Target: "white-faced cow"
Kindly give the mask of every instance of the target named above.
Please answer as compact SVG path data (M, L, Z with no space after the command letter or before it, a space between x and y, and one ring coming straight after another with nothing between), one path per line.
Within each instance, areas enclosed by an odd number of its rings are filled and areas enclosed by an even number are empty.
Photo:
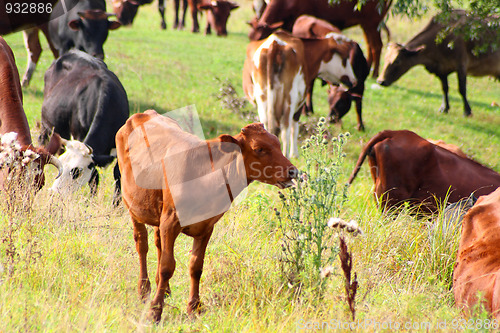
M198 9L205 10L207 17L207 24L205 32L207 34L211 34L211 28L215 29L217 36L227 36L227 22L231 11L240 7L235 3L230 1L222 0L210 1L206 0L202 1L198 4Z
M481 40L467 41L459 34L448 33L442 41L437 42L438 35L443 32L447 26L458 26L467 24L470 18L464 10L454 10L450 15L450 22L445 25L438 21L437 17L433 18L425 28L404 45L391 43L388 47L384 68L377 82L383 86L389 86L414 66L423 65L427 71L437 76L440 80L443 93L443 101L439 111L447 113L450 107L448 97L448 75L457 71L459 91L463 100L465 116L471 116L471 109L466 96L466 75L485 76L489 75L500 79L500 48L491 49L476 56L473 51L476 46L480 45ZM499 31L493 32L499 35Z
M367 156L371 173L375 186L374 194L379 201L383 209L400 206L403 202L407 202L425 212L437 212L439 205L447 201L452 203L468 198L472 193L476 196L485 195L490 193L500 186L500 174L460 154L455 148L448 150L449 146L436 145L410 131L405 130L397 131L385 130L374 136L363 149L348 181L351 185Z
M74 165L70 167L66 166L67 171L53 188L64 192L64 187L77 188L69 184L76 181L80 177L87 176L83 171L88 169L92 171L97 166L104 167L113 161L114 157L110 153L115 147L115 135L118 130L127 120L129 113L129 106L126 92L116 75L109 70L104 62L81 51L72 50L53 62L45 74L44 101L42 107L42 131L39 141L44 142L49 132L53 131L66 139L74 138L92 149L87 151L70 146L66 154L71 154L73 158L65 157L65 161L71 161ZM117 164L114 169L115 185L114 205L118 204L120 196L120 176ZM95 191L98 181L97 172L91 172L94 176L90 178L91 191Z
M29 155L31 162L29 163L34 171L34 177L32 185L38 190L45 184L45 178L43 169L46 164L52 164L59 169L59 176L62 170L61 162L52 155L60 149L60 141L59 136L55 135L52 136L46 148L33 147L28 122L23 107L23 98L18 71L15 63L15 59L11 49L2 37L0 37L0 135L4 135L8 133L13 133L19 145L19 150L24 156ZM0 172L0 187L3 187L4 181L7 174L10 170ZM26 171L27 163L23 162L22 172ZM30 153L26 154L28 150L35 154ZM5 155L6 151L1 154Z
M191 282L187 312L191 314L198 311L200 306L199 286L202 273L206 248L216 223L223 215L237 195L251 182L258 181L284 188L292 186L292 179L297 176L298 170L281 153L278 139L266 131L261 124L246 125L236 136L224 134L215 139L205 141L183 131L175 120L158 115L155 111L149 110L141 114L134 114L116 134L116 145L122 180L123 200L129 211L134 226L134 238L140 262L140 272L138 290L140 297L145 301L152 290L147 269L148 235L146 225L154 227L155 244L158 250L158 264L156 272L157 289L150 306L149 317L156 322L160 321L163 308L165 295L171 292L169 282L175 271L174 244L179 234L183 233L194 238L189 267Z
M332 85L330 82L328 101L329 99L330 112L329 117L331 122L339 122L344 115L348 112L351 106L351 102L355 100L357 114L358 126L358 130L364 130L364 125L362 119L362 101L365 85L365 81L369 73L369 67L361 49L358 43L341 34L340 30L326 21L307 15L301 15L295 22L293 26L292 34L297 37L304 38L321 38L330 34L340 43L346 43L349 47L349 59L358 83L348 90L338 85ZM308 94L305 106L305 114L313 113L312 101L313 85L311 85Z
M298 120L300 116L300 111L306 97L306 93L317 76L333 83L343 83L349 86L356 84L356 79L348 59L349 55L347 44L337 42L333 37L313 39L303 39L297 38L283 31L277 31L264 40L250 42L247 48L247 56L244 64L243 75L243 88L247 97L252 103L256 102L260 120L272 134L278 135L280 131L285 156L298 157L297 139L298 135Z
M52 43L60 55L64 54L73 48L83 51L102 60L104 56L103 46L108 36L109 30L114 30L120 27L121 24L117 21L110 21L107 19L115 14L106 13L106 4L104 0L66 0L63 2L58 2L53 10L49 24L49 32ZM72 8L67 12L65 6Z
M380 26L385 27L383 21L392 1L367 0L359 9L355 1L343 0L337 2L333 2L329 0L272 0L266 7L259 19L255 19L249 22L251 29L248 37L252 40L259 40L267 37L275 30L280 27L288 31L292 31L293 24L298 17L302 15L310 15L327 21L342 30L359 24L363 30L368 47L368 57L367 61L370 67L374 64L373 75L374 77L378 76L380 56L383 44L381 39Z

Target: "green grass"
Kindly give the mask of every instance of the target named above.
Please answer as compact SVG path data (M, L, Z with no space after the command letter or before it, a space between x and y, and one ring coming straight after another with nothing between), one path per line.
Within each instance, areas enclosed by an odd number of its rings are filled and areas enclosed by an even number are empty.
M201 295L206 311L197 319L189 319L185 313L189 284L187 267L192 240L182 235L176 243L177 268L171 283L173 294L167 301L161 323L155 327L144 318L149 307L139 301L137 295L138 261L128 214L124 208L111 209L112 173L109 167L103 174L102 186L96 198L89 198L88 188L69 198L51 197L46 187L36 196L34 208L29 214L8 219L5 204L1 215L0 236L3 240L9 224L19 225L16 234L16 269L9 278L4 266L7 256L4 245L0 244L0 262L3 266L0 277L0 331L224 331L273 331L289 332L308 322L338 320L346 323L350 318L344 298L343 281L338 264L322 299L307 297L297 300L292 298L287 285L281 280L278 259L280 241L273 209L280 206L276 188L260 184L252 184L246 199L224 216L217 226L208 248L201 285ZM168 31L160 31L156 4L141 8L133 27L112 31L105 45L106 62L121 80L128 94L132 113L152 108L162 112L194 104L200 115L205 135L210 138L223 133L236 134L246 123L240 115L223 108L216 96L222 84L215 78L230 81L242 97L241 75L247 42L247 21L252 17L248 0L230 17L227 39L190 33L190 19L187 31L172 31L172 2L167 3ZM365 235L348 240L360 286L357 298L357 319L381 322L429 322L434 325L462 318L459 310L455 308L449 281L443 278L454 259L453 247L459 235L453 236L448 248L443 240L437 246L425 220L418 220L405 213L389 218L379 213L371 192L373 183L365 166L349 191L349 198L341 214L345 219L357 219ZM372 87L376 81L369 77L364 100L364 118L366 132L355 131L356 119L353 109L343 120L343 124L328 126L333 135L350 130L352 134L344 148L347 155L340 181L346 180L364 143L382 129L410 129L425 137L444 140L457 145L483 164L500 172L500 108L491 104L500 102L500 85L491 78L468 78L468 96L473 112L473 118L465 118L455 75L450 76L450 114L438 114L442 96L439 80L420 67L412 70L389 88ZM54 59L46 46L30 87L24 90L25 109L35 138L43 99L43 74ZM428 18L417 21L391 17L388 22L393 41L405 42L427 22ZM24 73L26 58L21 32L5 37L15 54L20 73ZM315 113L309 121L314 123L328 112L325 89L318 84L315 93ZM150 276L154 280L157 254L151 239L148 259ZM345 31L366 49L359 27ZM51 168L47 168L49 185L55 175ZM305 162L300 158L293 162L302 167ZM26 244L34 245L30 253Z

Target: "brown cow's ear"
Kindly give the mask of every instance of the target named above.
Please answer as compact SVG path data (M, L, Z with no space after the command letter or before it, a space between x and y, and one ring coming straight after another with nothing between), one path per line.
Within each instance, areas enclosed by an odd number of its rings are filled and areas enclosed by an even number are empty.
M239 5L238 4L233 2L229 2L230 10L233 10L239 8Z
M268 29L269 28L273 30L277 29L283 26L284 22L280 21L282 22L277 22L270 25L268 25Z
M219 139L222 144L220 146L220 150L224 152L229 152L227 153L234 152L238 147L238 151L240 149L239 142L238 140L231 136L226 134L224 134L219 136Z
M117 21L108 21L108 29L110 30L114 30L118 29L121 25L121 23Z
M81 21L78 19L76 20L71 20L68 24L68 25L71 29L76 31L79 30Z

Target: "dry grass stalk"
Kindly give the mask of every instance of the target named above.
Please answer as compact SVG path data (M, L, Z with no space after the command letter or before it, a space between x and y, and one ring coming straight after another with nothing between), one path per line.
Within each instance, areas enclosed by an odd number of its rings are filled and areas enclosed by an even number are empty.
M355 298L357 291L358 287L357 276L354 272L354 278L351 283L352 263L352 257L348 250L346 243L343 236L339 236L340 247L340 251L339 256L341 262L341 266L345 277L345 283L346 299L348 303L352 316L352 320L355 320Z

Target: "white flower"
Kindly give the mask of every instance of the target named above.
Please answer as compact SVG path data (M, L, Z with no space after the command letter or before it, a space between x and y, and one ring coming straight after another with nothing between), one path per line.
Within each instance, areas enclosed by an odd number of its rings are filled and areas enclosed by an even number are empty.
M332 228L345 225L345 221L340 218L333 218L333 217L328 220L327 225Z
M324 268L321 268L320 271L320 277L323 278L329 277L329 276L333 274L333 268L332 266L328 266Z
M1 141L2 145L8 146L12 145L12 143L17 141L17 133L15 132L8 132L10 133L6 133L1 136Z

